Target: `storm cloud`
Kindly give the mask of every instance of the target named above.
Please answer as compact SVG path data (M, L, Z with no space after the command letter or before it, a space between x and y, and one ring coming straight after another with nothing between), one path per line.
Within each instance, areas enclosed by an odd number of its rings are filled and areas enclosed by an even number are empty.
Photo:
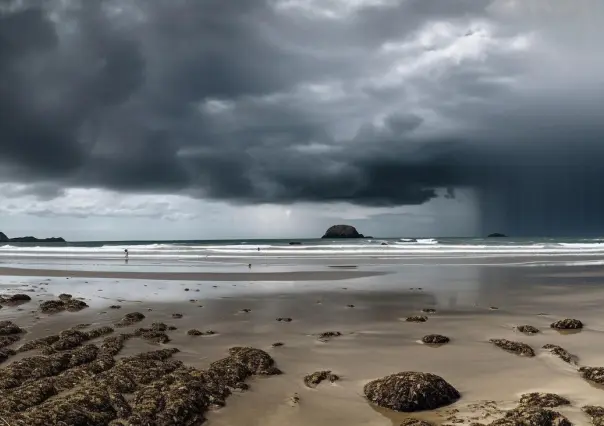
M584 0L567 7L566 2L495 0L231 0L70 0L0 0L0 181L24 184L47 199L67 188L98 188L130 193L169 194L241 204L317 202L346 202L366 206L420 205L456 188L473 189L481 202L483 229L526 235L604 233L604 165L604 57L599 54L604 24L604 5L599 1Z

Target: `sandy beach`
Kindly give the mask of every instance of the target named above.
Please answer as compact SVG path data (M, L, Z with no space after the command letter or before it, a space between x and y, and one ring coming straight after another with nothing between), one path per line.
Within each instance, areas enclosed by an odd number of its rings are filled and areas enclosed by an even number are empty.
M248 346L267 352L283 374L248 378L248 391L232 393L223 408L213 408L204 414L210 426L285 425L397 425L411 417L439 424L489 424L517 405L520 395L531 392L551 392L567 398L571 405L554 408L576 425L592 424L580 407L602 404L602 389L581 377L578 366L604 367L604 321L599 310L604 302L604 291L599 285L604 275L593 268L561 266L533 268L504 265L401 265L376 264L354 268L333 268L317 265L284 273L281 266L264 265L259 271L205 272L95 272L57 268L36 269L10 266L0 268L1 293L6 297L18 293L30 295L32 300L18 305L4 304L0 316L24 329L19 341L7 347L15 349L34 339L57 334L79 324L88 324L82 331L114 325L127 314L139 311L145 319L127 327L115 328L109 336L161 323L177 328L165 332L170 341L160 344L137 336L127 340L115 360L158 349L178 348L172 359L201 370L228 356L230 347ZM441 376L458 390L462 398L448 407L412 414L398 413L369 404L363 393L363 386L371 380L402 371L428 372ZM84 301L89 306L76 312L40 313L39 303L56 299L64 292ZM488 342L493 338L528 343L537 356L526 357L507 352ZM341 378L334 383L324 382L312 389L302 381L307 374L327 369ZM577 318L586 325L580 332L563 333L550 328L551 322L566 318ZM568 364L541 347L547 344L559 345L578 358L578 365ZM423 335L440 334L450 338L450 343L437 347L421 343ZM8 369L12 363L38 354L37 350L11 355L1 366ZM541 330L532 336L521 333L514 327L529 324ZM404 321L408 316L425 315L428 321L419 323ZM186 333L193 328L214 334L193 336ZM318 338L324 332L337 332L341 335L325 339ZM63 397L61 393L49 397L46 404ZM103 336L86 343L101 344ZM434 313L422 313L423 309L435 309Z

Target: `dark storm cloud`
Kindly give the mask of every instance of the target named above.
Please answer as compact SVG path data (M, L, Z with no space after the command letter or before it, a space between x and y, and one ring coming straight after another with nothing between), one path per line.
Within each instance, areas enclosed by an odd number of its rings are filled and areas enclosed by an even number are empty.
M238 203L278 203L346 201L371 206L422 204L437 196L439 188L448 188L447 197L453 197L455 187L472 187L480 195L485 230L525 233L604 231L598 212L604 207L604 193L599 188L604 157L601 61L591 53L599 27L589 27L589 37L580 38L581 26L570 32L572 17L567 14L563 30L555 21L516 20L504 14L507 1L469 1L411 0L361 8L341 18L317 19L274 0L192 1L135 0L1 1L0 6L0 180L27 183L47 199L60 187L99 187L128 192L177 193ZM539 51L514 50L507 37L535 30L542 45ZM409 57L408 63L379 52L386 43L402 43L400 57ZM438 27L431 35L418 39L415 33L426 26L447 21L453 26ZM459 44L440 49L438 38L459 39ZM483 22L501 19L496 37ZM477 23L459 35L450 34L471 19ZM574 42L555 47L567 34ZM405 77L387 77L400 67ZM518 78L524 87L505 83ZM438 63L445 60L452 64L441 70Z

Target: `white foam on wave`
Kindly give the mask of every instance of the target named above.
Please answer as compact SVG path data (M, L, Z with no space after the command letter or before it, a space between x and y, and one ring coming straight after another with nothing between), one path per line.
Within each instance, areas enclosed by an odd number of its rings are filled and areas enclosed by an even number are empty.
M559 256L604 255L604 243L600 242L589 243L535 242L512 242L505 244L496 241L474 240L447 240L443 242L430 238L416 240L402 238L398 240L353 240L334 243L310 242L294 245L284 242L272 244L234 243L222 244L210 243L206 245L199 243L159 243L139 245L116 244L93 247L79 246L30 246L8 245L0 246L0 257L101 258L123 258L125 248L129 250L130 258L170 259L233 258L255 257L262 258L336 258L354 257L388 258L427 257L435 256L444 257L483 256L506 257L533 256Z
M597 248L604 249L604 243L557 243L559 246L571 248L576 249L584 249Z
M438 241L434 239L429 238L427 239L418 239L417 242L419 244L438 244Z

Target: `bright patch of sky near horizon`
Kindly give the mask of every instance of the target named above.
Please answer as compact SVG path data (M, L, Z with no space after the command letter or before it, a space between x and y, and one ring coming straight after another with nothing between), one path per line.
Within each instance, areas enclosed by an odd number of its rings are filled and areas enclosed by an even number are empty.
M461 191L455 199L438 198L422 206L410 206L391 208L370 208L341 203L317 206L312 204L239 206L193 199L181 196L133 195L100 190L72 189L51 200L41 200L33 195L12 196L10 204L0 205L0 221L6 234L10 237L33 235L40 237L62 236L71 241L226 239L253 238L318 238L332 224L343 222L357 226L360 232L377 237L466 236L476 234L477 211L471 193ZM22 192L26 186L2 184L0 194Z

